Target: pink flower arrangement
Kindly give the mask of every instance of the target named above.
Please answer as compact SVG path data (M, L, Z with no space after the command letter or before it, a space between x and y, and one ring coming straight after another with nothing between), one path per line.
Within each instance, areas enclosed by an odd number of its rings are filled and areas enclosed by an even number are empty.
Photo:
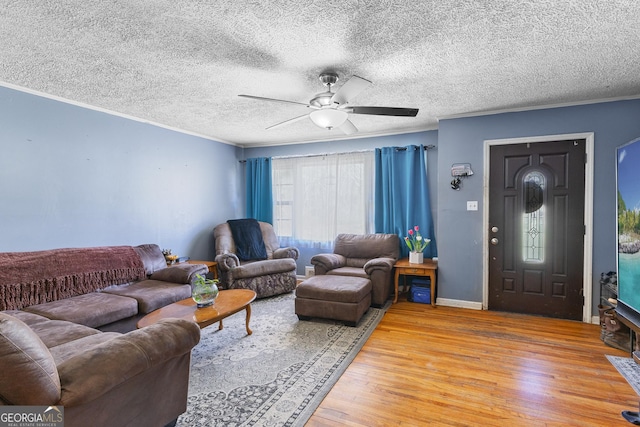
M408 235L404 239L407 246L410 252L423 252L430 242L430 240L422 237L419 231L419 227L417 225L412 228L408 230Z

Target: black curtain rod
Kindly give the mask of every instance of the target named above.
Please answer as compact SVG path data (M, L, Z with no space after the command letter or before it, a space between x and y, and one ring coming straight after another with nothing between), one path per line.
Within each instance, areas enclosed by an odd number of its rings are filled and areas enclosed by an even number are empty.
M395 147L396 151L406 151L407 149L407 147ZM425 148L427 150L434 149L435 147L435 145L429 144L431 145L426 145ZM420 147L416 146L415 145L416 149Z

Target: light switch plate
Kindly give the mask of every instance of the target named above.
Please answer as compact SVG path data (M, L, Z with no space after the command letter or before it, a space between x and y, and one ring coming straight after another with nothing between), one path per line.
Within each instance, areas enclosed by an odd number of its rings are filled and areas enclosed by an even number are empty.
M467 201L467 210L470 211L477 211L478 209L478 202L476 201Z

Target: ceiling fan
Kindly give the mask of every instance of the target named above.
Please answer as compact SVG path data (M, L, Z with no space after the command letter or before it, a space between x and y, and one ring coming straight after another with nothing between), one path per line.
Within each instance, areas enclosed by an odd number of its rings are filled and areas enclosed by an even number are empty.
M338 81L338 74L326 72L321 74L319 78L323 85L327 87L327 91L317 94L306 104L299 102L241 94L240 97L283 103L303 105L315 111L275 124L265 129L273 129L283 126L308 118L318 126L330 130L337 127L346 134L351 134L358 131L354 124L348 119L348 114L415 117L419 110L414 108L381 107L373 106L351 106L347 104L365 89L373 83L355 75L344 83L335 93L331 91L331 87Z

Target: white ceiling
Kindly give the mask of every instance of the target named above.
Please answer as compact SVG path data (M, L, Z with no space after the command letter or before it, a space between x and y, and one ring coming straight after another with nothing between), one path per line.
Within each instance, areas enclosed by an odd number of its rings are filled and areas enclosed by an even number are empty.
M636 0L377 0L216 0L100 0L0 0L0 83L242 146L268 145L344 138L342 131L321 129L307 119L269 131L266 127L309 112L305 106L259 101L236 96L246 94L307 103L316 94L325 90L317 78L322 71L336 71L340 76L337 88L355 74L374 83L351 102L356 105L420 108L416 118L350 115L360 137L437 128L438 119L460 115L579 103L596 100L640 97L640 2Z

